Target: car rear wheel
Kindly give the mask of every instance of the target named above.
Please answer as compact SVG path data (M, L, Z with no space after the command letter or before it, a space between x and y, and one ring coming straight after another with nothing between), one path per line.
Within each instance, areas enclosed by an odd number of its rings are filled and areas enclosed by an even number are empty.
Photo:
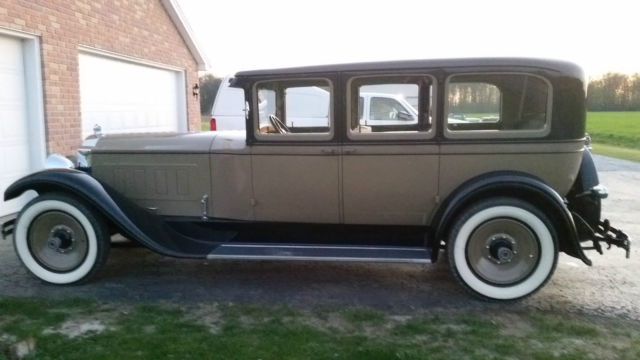
M492 198L475 204L464 211L452 227L447 247L450 264L453 274L471 293L484 299L497 300L516 300L533 294L547 282L555 269L558 255L555 231L549 220L538 209L526 202L512 198Z
M109 252L110 242L106 224L89 208L79 201L64 194L47 194L38 197L29 202L21 212L17 220L14 235L14 246L18 256L22 262L33 275L46 282L56 284L71 284L83 282L93 276L106 261Z

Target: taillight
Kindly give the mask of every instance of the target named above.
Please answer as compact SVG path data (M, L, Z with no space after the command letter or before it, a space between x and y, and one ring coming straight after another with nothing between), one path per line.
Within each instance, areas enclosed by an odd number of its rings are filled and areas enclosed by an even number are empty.
M217 130L216 121L214 117L211 117L210 122L210 131L215 131Z

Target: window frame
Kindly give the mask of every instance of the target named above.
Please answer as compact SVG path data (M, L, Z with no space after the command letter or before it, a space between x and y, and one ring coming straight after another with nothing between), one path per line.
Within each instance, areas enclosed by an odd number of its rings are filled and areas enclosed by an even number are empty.
M444 136L450 139L478 139L476 138L491 139L522 138L539 138L547 136L551 130L551 126L553 107L553 87L550 81L544 77L528 72L461 72L448 75L445 81L444 91L443 95L444 99L444 108L442 125ZM547 96L545 123L541 129L525 129L503 130L480 129L460 130L450 130L448 126L449 102L448 97L451 79L457 76L472 76L475 75L481 76L500 75L508 75L527 76L534 77L543 81L547 86L548 91ZM502 102L503 96L501 91L500 96L500 110L502 110ZM501 115L499 121L504 121Z
M367 141L387 141L410 140L427 140L432 139L436 136L437 124L438 82L435 76L427 73L382 73L380 74L351 76L346 83L346 112L345 123L346 139L356 142ZM362 79L380 79L382 82L386 78L392 79L401 77L428 78L431 82L431 109L431 121L431 125L428 131L406 132L381 132L363 133L353 132L350 127L353 115L353 106L352 101L355 91L358 98L360 97L359 89L354 89L354 81ZM419 99L418 112L418 122L421 116L428 116L428 114L420 114L420 103L421 99ZM386 84L399 84L391 79ZM413 83L407 83L417 85L419 92L421 84ZM368 109L363 109L363 113ZM375 84L384 84L385 82Z
M253 136L256 141L264 142L303 141L330 141L334 139L336 125L335 120L335 87L334 82L331 78L325 77L299 77L291 78L283 77L281 78L275 78L257 81L251 86L252 110L252 116L251 120ZM329 108L328 112L329 120L329 132L317 133L292 133L288 134L270 133L261 133L259 124L260 120L258 97L258 89L261 84L270 83L293 83L300 82L305 83L315 81L322 81L326 83L330 90L329 99ZM280 119L286 122L286 119Z

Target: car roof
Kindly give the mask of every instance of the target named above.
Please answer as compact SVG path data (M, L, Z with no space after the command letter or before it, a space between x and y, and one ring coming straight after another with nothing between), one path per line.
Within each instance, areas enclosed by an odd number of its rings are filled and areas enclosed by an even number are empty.
M284 68L246 71L236 73L236 78L269 76L278 75L311 74L316 73L397 70L404 70L434 68L479 67L487 68L496 67L503 71L505 67L530 67L556 71L568 76L584 79L584 73L578 65L567 61L537 58L526 58L502 57L500 58L467 58L445 59L408 60L394 61L351 63Z

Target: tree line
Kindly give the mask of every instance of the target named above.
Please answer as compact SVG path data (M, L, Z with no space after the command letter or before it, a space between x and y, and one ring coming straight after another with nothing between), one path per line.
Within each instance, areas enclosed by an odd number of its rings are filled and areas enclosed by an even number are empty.
M220 85L222 81L222 78L218 78L211 74L207 74L199 77L199 83L200 105L201 115L207 115L211 114L212 107Z
M590 111L640 111L640 73L629 75L617 73L608 73L599 78L589 82L587 94L587 109Z
M616 73L608 73L599 78L588 81L587 110L592 111L640 111L640 73L631 75ZM455 89L453 96L450 100L457 110L463 111L464 104L475 103L476 107L472 110L479 112L486 112L495 111L498 101L498 93L487 86L460 86ZM199 78L200 88L200 102L202 114L209 114L222 79L207 73ZM476 108L479 104L487 107L482 109Z

